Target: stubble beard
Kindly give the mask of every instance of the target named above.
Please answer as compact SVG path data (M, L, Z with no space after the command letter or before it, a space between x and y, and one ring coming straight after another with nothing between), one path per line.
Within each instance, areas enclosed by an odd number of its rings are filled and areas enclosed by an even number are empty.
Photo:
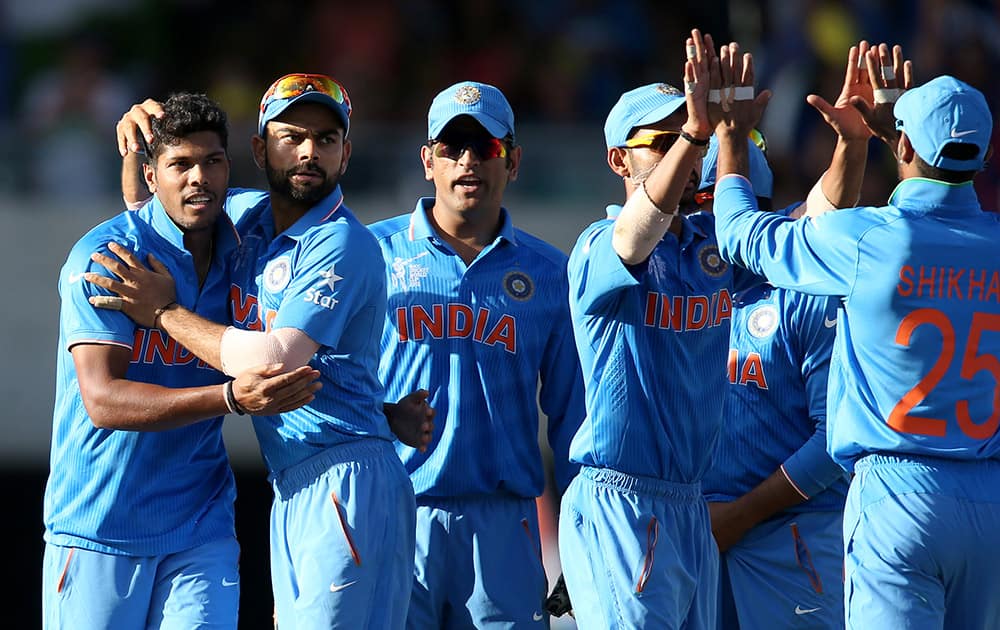
M301 165L287 170L281 171L272 167L265 158L265 171L269 186L271 192L283 196L297 204L308 208L313 206L330 194L336 187L339 181L339 174L330 175L326 170L314 164ZM322 175L322 183L316 186L303 186L293 184L292 177L296 174L308 171L313 171Z

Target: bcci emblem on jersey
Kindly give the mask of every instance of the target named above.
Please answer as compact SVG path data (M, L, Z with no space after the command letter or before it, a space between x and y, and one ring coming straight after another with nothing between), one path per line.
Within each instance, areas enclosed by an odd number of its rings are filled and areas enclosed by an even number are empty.
M728 265L721 257L718 247L714 244L706 244L698 253L698 259L702 269L707 275L717 278L722 276L728 270Z
M526 273L519 271L512 271L505 275L503 282L503 286L506 293L515 300L522 301L527 301L533 296L534 290L534 285L532 280Z
M779 320L779 316L777 308L773 305L768 304L760 306L752 311L747 321L747 329L750 334L756 338L764 338L768 337L774 333L778 326Z
M290 268L290 260L287 256L283 256L270 261L266 266L264 272L264 287L270 293L276 293L282 290L287 286L291 279Z

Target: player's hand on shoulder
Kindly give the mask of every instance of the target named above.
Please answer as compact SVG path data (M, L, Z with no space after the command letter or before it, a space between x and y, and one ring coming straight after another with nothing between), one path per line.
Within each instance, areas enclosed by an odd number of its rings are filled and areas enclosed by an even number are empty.
M314 400L315 394L322 386L318 379L320 375L319 371L307 365L287 372L282 364L272 364L253 367L241 372L235 379L232 386L233 394L241 411L254 415L274 415L296 409Z
M160 118L163 114L162 104L152 99L147 99L141 103L133 105L122 117L116 125L116 134L119 152L124 158L129 152L138 153L142 150L143 143L140 139L141 135L147 143L152 141L152 135L151 118Z
M384 408L390 428L400 442L421 452L426 451L433 437L435 411L428 403L429 392L425 389L420 389L405 396L394 404L386 404Z
M99 296L90 297L90 303L96 307L122 311L138 324L148 328L155 328L159 309L175 302L176 298L174 279L163 263L150 254L148 260L150 267L146 267L132 251L117 243L111 242L107 247L114 257L97 252L91 255L91 259L106 268L114 277L107 277L90 271L83 276L86 281L106 289L117 295L121 300L101 300Z

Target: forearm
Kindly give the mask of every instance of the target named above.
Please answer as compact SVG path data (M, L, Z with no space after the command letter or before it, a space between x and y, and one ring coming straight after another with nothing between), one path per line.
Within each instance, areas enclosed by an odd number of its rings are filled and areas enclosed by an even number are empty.
M779 469L772 474L749 492L738 499L734 503L734 509L738 509L748 528L753 526L789 508L799 504L806 500L789 480L783 470Z
M852 141L839 137L829 167L823 174L810 192L804 207L796 210L802 215L810 217L817 216L834 209L854 207L859 201L867 159L867 138L863 141Z
M95 390L87 391L83 398L87 410L93 424L99 428L114 430L143 431L161 431L179 428L207 419L222 416L229 412L225 399L223 385L216 385L176 389L122 379L115 379Z
M612 244L616 252L626 264L637 264L646 260L670 226L685 188L702 149L681 138L674 144L641 186L630 195L615 223Z
M192 312L185 308L175 304L163 312L157 320L157 324L170 336L200 359L222 372L221 343L226 326L206 319Z
M130 151L123 159L122 164L121 183L124 200L130 209L134 209L140 206L152 196L143 177L142 166L143 156Z

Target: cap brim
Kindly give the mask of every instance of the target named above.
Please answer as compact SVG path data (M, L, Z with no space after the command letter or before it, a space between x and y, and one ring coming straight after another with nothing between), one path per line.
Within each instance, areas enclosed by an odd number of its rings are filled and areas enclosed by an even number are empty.
M685 97L677 97L671 101L661 104L636 121L632 128L644 126L648 124L657 123L667 118L685 105Z
M282 102L276 101L269 105L266 111L266 117L262 117L259 123L258 134L264 135L266 124L282 115L282 113L294 104L312 102L325 105L335 113L343 126L345 137L349 130L349 118L341 105L328 95L318 91L309 91Z
M468 116L476 120L491 136L501 139L514 134L508 128L505 122L499 120L483 112L472 111L470 112L459 112L448 118L436 122L436 124L428 129L429 139L436 139L448 124L456 118L463 116Z

